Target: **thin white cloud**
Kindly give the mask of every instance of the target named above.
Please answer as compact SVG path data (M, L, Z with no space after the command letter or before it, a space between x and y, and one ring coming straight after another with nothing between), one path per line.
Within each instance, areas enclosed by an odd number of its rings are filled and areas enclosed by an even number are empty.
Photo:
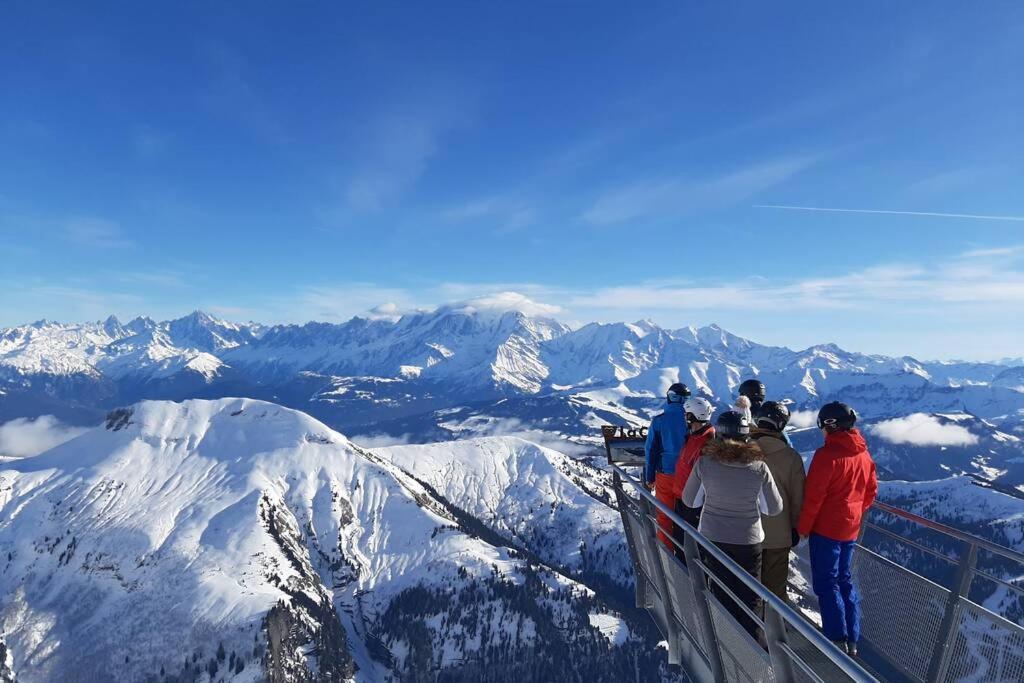
M654 216L662 218L674 218L702 209L727 205L748 199L754 195L783 183L815 163L818 158L809 156L780 159L753 165L710 179L664 178L632 183L609 191L597 198L581 217L584 222L594 225L605 225Z
M928 217L986 220L1024 222L1024 216L1010 216L967 214L935 212L888 210L819 207L784 205L753 205L757 208L818 212L898 215Z
M408 313L434 310L441 306L457 310L489 310L518 311L533 316L552 317L564 312L560 306L538 300L528 293L543 295L552 291L536 285L446 283L418 288L379 287L371 283L353 283L349 285L310 287L304 288L293 297L278 298L269 303L267 315L275 321L302 323L311 320L334 322L342 322L358 316L380 319L396 318Z
M357 161L347 176L342 191L345 209L353 211L368 211L377 210L396 200L416 184L426 171L433 158L441 152L443 139L470 119L470 105L461 93L436 91L418 97L414 96L396 105L390 110L378 113L349 152Z
M521 201L512 198L500 197L487 197L451 207L443 211L441 215L442 219L449 223L484 222L491 224L496 231L505 233L517 231L534 223L536 219L536 212L532 207Z
M65 222L63 232L66 239L77 245L94 248L123 248L132 246L133 242L125 236L119 224L115 222L104 219L89 217L76 217Z
M565 304L570 309L589 308L678 311L703 310L760 310L764 301L785 301L787 306L808 309L855 308L865 310L902 302L922 307L931 307L947 304L1024 304L1024 273L1007 261L992 260L975 264L960 259L931 265L895 264L873 267L832 277L794 280L760 278L695 284L691 282L645 282L627 286L600 288L586 292L577 292Z
M31 457L55 447L77 436L87 430L82 428L65 425L51 415L46 415L33 419L19 418L0 425L0 455L19 457Z
M979 437L961 425L942 423L934 416L922 413L916 413L907 416L881 422L868 427L868 431L882 439L898 445L933 446L967 446L979 443Z
M112 272L108 275L114 280L135 285L148 285L165 288L187 288L192 286L189 277L186 273L172 270L153 270L151 271L128 271Z
M1024 246L1019 245L1015 246L990 248L981 248L969 250L961 254L961 258L968 259L978 259L997 258L1014 257L1024 254Z
M516 311L530 316L549 317L557 315L563 312L562 308L558 306L536 302L519 293L506 291L483 296L450 305L453 309L468 312L473 312L483 310Z

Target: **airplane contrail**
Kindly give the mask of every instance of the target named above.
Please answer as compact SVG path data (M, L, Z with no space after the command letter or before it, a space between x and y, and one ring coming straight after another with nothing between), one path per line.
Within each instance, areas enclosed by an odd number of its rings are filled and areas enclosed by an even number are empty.
M754 205L754 208L761 208L806 211L875 214L920 216L932 217L953 218L1024 222L1024 216L1004 216L929 212L907 211L859 209L815 207L783 205Z

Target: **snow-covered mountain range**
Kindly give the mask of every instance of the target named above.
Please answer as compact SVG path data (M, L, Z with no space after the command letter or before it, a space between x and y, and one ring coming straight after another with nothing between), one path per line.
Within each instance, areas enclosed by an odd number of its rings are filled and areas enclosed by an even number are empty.
M109 413L105 423L42 455L0 465L0 639L20 681L269 680L538 680L539 670L568 677L658 676L662 657L650 647L647 618L614 604L615 590L595 594L587 584L629 588L628 558L614 511L605 503L602 475L553 451L514 438L493 438L446 445L369 451L302 413L258 400L224 399L215 401L147 402Z
M141 398L182 398L197 394L266 394L287 402L305 403L327 414L336 405L339 420L376 422L378 417L425 413L429 409L510 397L585 396L597 390L617 392L620 399L659 397L670 382L680 380L717 401L729 401L739 381L751 375L763 378L773 395L788 397L799 409L838 394L858 399L861 413L868 416L888 416L916 411L965 410L984 418L1006 417L1024 408L1023 368L995 363L933 362L859 354L826 343L799 351L757 344L714 326L666 330L650 322L591 324L573 329L552 319L528 315L514 297L506 307L478 306L471 301L393 318L355 318L343 324L314 323L277 326L230 323L200 312L164 323L141 317L124 324L112 317L100 323L66 324L44 321L0 331L0 389L52 406L63 403L63 414L130 403ZM36 408L29 399L20 412L29 417ZM7 417L20 410L3 401Z
M95 425L107 410L141 400L249 396L299 409L366 443L403 442L424 443L478 436L512 434L543 442L552 439L568 448L593 446L600 423L647 421L670 383L681 380L722 408L732 403L739 382L755 375L767 384L771 398L785 398L795 411L812 411L829 399L851 402L866 421L879 422L920 414L937 421L966 420L961 426L973 436L961 443L935 443L927 438L888 440L877 431L872 445L891 456L893 475L919 478L964 472L1013 486L1024 486L1020 437L1024 435L1024 368L1005 360L998 363L942 362L859 354L826 343L798 351L758 344L714 326L668 330L647 321L571 327L535 313L540 309L518 294L443 306L433 311L355 319L341 324L269 325L230 323L200 312L162 323L143 317L124 323L112 318L97 323L63 324L44 321L0 331L0 421L49 414L76 425Z

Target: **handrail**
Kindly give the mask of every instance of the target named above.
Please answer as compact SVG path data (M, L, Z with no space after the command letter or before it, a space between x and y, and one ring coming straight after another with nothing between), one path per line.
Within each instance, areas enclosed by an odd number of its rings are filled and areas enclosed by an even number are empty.
M1024 553L1018 552L982 538L978 537L908 511L877 501L871 506L881 511L907 520L936 531L943 533L966 543L971 544L997 555L1024 564Z
M955 566L960 562L959 558L951 557L941 552L905 537L902 536L884 527L869 521L865 521L865 527L887 536L901 543Z
M723 551L650 493L642 484L616 464L610 462L610 467L636 490L645 500L667 516L675 524L683 528L687 535L691 538L707 553L724 566L773 610L783 618L785 622L810 642L853 680L859 683L878 683L876 679L808 622L790 606L765 587Z

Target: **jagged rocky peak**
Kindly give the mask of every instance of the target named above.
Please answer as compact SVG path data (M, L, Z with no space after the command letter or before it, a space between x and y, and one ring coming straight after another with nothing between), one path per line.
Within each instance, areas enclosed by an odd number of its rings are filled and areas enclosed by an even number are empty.
M109 336L116 338L122 335L124 331L124 329L119 319L114 315L110 315L102 324L102 326Z
M187 316L169 321L165 324L168 334L177 346L189 347L212 353L228 350L253 341L256 337L248 327L219 319L203 311L197 310Z

